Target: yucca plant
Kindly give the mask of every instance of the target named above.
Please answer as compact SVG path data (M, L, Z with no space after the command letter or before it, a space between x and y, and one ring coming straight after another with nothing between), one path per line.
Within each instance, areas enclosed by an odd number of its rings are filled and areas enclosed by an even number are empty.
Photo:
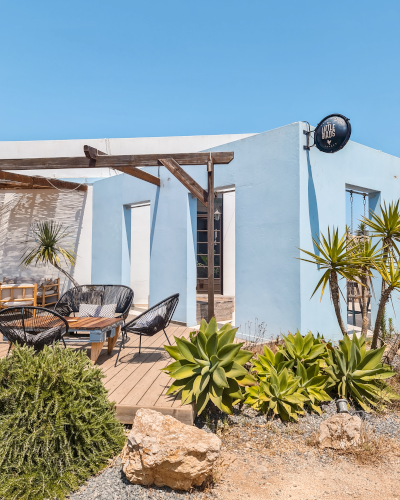
M327 375L321 375L318 364L313 364L306 369L300 360L297 364L296 376L299 378L299 388L303 389L304 393L307 397L309 401L309 404L313 410L320 414L322 413L318 404L332 400L325 390L330 385L330 377Z
M339 396L345 398L351 397L366 411L370 411L370 407L382 403L389 402L394 399L399 399L399 396L386 384L382 381L396 375L389 366L381 363L385 347L366 351L365 338L362 334L359 340L354 333L351 341L347 335L339 343L339 347L329 352L328 367L324 369L336 383Z
M76 257L75 253L70 245L62 246L62 242L66 240L72 233L64 224L53 221L39 221L31 226L30 233L25 242L25 249L22 256L20 265L27 267L34 263L35 265L42 264L50 264L65 275L75 286L80 286L70 274L61 267L61 260L68 262L73 266L75 265Z
M245 403L251 405L255 410L267 413L270 411L279 416L285 421L292 419L298 420L298 414L304 414L303 408L308 399L303 393L303 389L299 387L300 378L296 377L285 368L278 374L274 369L270 374L269 381L265 382L261 380L258 386L250 387L246 388L247 397Z
M189 340L175 337L176 346L163 346L175 361L163 369L175 380L166 394L182 392L182 404L188 404L195 401L197 405L197 411L200 415L210 399L220 410L228 414L232 414L232 406L244 398L241 388L256 384L255 378L243 367L253 356L252 352L241 349L244 343L234 343L237 328L233 329L227 323L218 332L217 321L213 317L209 324L202 320L199 332L191 335Z
M362 217L362 221L371 231L371 236L380 238L382 241L382 246L384 250L384 256L394 252L398 255L400 254L399 249L396 243L400 242L400 212L399 205L400 199L395 203L393 202L386 206L386 202L380 206L381 216L378 216L374 211L370 210L370 218Z
M286 346L280 346L279 351L289 360L293 360L294 367L295 369L300 361L307 367L312 364L322 364L324 356L326 356L327 349L326 344L324 344L319 336L315 338L311 331L304 338L300 333L298 329L295 335L289 333L289 336L282 335Z
M361 332L363 335L367 335L369 325L368 312L368 296L369 288L368 284L372 277L372 270L374 269L374 265L380 258L382 254L382 250L380 247L380 242L377 242L374 246L372 243L372 239L365 237L361 239L354 239L354 252L359 257L362 262L361 269L362 273L360 277L361 288L362 318L362 328Z
M381 328L385 307L390 299L391 293L395 290L400 292L400 259L395 264L393 256L389 256L386 260L382 259L374 262L374 267L380 274L386 286L382 290L382 291L377 313L371 347L371 349L376 349L378 345L379 335Z
M361 268L363 263L362 259L354 252L353 248L348 248L346 234L339 238L338 233L338 229L333 228L332 235L328 227L328 235L327 239L321 232L321 237L318 241L313 238L313 244L317 252L313 253L302 249L298 249L309 256L309 259L301 258L301 260L315 264L321 270L325 270L315 289L311 297L315 294L317 290L321 287L321 301L327 285L329 286L337 320L340 328L343 335L347 335L347 330L343 322L340 311L340 294L338 280L339 277L349 280L356 280L361 277L363 273Z

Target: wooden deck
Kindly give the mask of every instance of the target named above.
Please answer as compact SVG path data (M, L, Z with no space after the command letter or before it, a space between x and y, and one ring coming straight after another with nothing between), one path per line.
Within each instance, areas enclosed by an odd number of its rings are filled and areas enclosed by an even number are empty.
M96 364L100 367L105 375L103 382L109 393L108 398L116 403L117 416L122 423L131 424L137 410L141 408L149 408L174 417L184 423L192 425L195 415L194 405L181 406L180 397L168 396L164 395L172 381L169 376L159 370L171 362L171 358L163 347L166 342L164 332L159 332L154 337L142 337L142 353L138 354L139 336L130 333L127 342L121 352L117 367L114 366L120 343L119 339L111 354L107 355L107 344L103 349ZM194 329L171 324L166 331L170 340L174 344L174 336L189 338L189 332ZM90 343L86 344L68 344L68 348L76 348L86 350L90 358ZM0 341L0 357L4 357L8 349L8 343Z

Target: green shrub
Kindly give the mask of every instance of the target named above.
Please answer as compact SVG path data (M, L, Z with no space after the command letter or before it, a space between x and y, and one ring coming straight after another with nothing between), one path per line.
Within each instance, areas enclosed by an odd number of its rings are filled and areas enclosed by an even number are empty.
M109 459L121 450L125 440L122 425L116 420L113 404L107 400L107 393L101 381L103 376L100 369L93 366L84 352L61 348L57 345L35 354L33 348L23 347L14 348L10 357L0 360L0 498L8 500L25 500L64 499L66 494L75 489L85 480L103 468Z
M279 350L275 355L267 346L264 345L264 355L257 355L257 359L252 362L253 367L252 371L256 373L257 378L265 382L270 379L271 372L275 370L278 374L285 368L291 369L294 364L294 360L288 360L283 350Z
M175 380L166 394L182 392L182 404L188 404L196 401L198 414L201 413L210 399L220 410L228 414L232 414L232 405L244 399L241 387L257 384L255 380L243 366L251 359L253 353L241 349L243 343L233 343L237 329L232 329L230 325L226 324L218 331L216 320L213 317L208 325L203 319L198 333L193 332L190 337L190 341L183 338L175 338L177 346L163 346L175 361L163 369Z

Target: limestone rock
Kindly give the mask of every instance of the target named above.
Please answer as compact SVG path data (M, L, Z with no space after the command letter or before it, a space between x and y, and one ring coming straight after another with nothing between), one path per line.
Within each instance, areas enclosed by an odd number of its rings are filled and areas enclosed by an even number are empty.
M341 413L333 416L322 422L316 435L317 445L321 448L345 449L359 442L362 422L358 416L352 416L346 413Z
M127 444L122 452L123 470L127 478L131 483L136 484L163 486L165 485L177 490L188 490L193 486L200 486L212 472L213 465L220 453L221 441L216 435L208 433L195 427L185 425L174 418L149 409L140 409L136 414L132 429L129 434Z

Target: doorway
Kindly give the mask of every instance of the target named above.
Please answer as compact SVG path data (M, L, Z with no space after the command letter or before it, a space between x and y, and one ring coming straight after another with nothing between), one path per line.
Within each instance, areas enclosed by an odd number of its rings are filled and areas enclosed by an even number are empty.
M197 203L197 285L196 289L198 293L206 294L208 291L208 253L207 220L207 209L199 200ZM221 236L223 228L223 195L219 192L214 201L214 238L212 243L214 246L214 290L215 294L223 294L223 240Z
M150 279L150 202L142 202L144 203L131 205L131 258L130 281L130 286L134 291L134 305L139 305L148 306L149 301Z

